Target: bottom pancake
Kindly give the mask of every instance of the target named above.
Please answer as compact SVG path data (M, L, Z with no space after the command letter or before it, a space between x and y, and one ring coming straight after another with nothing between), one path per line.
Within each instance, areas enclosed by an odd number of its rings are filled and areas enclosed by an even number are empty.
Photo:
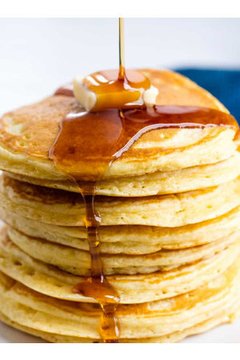
M209 283L191 292L168 299L136 305L118 305L117 314L120 325L120 341L140 342L151 341L173 341L194 333L201 331L201 327L210 327L229 320L239 313L240 289L239 285L240 277L240 259L238 258L225 272ZM85 339L92 342L101 340L99 336L99 321L101 312L99 306L95 304L83 304L54 299L48 296L42 295L29 289L0 272L0 312L6 321L12 322L13 326L26 328L30 332L45 337L49 336L49 340L60 341L81 341Z

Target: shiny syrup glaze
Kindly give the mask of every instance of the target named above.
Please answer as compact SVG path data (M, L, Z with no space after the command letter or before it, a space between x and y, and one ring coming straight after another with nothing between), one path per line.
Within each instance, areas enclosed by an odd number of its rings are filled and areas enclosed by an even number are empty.
M79 109L79 112L68 114L62 122L57 140L51 153L58 166L65 172L72 176L78 181L82 180L94 182L102 178L110 164L117 158L121 157L144 133L158 129L171 128L199 128L219 126L225 126L232 127L237 130L238 126L235 119L231 115L214 109L184 106L167 106L157 105L149 109L141 107L133 109L109 109L99 112L85 112ZM88 185L85 190L80 190L89 194Z
M104 342L118 342L120 331L116 312L120 299L118 294L105 277L100 250L101 243L98 230L102 220L95 207L95 183L102 178L114 160L121 157L144 133L162 128L201 128L215 126L228 126L238 130L238 125L232 116L214 109L180 106L155 106L149 109L145 108L141 96L143 90L150 87L150 81L134 70L125 72L123 60L123 48L122 41L123 33L120 20L119 42L120 52L120 63L119 70L101 71L88 76L85 80L85 86L98 95L100 100L92 112L85 112L81 107L73 113L69 113L62 121L57 138L49 153L49 157L54 160L55 165L67 174L73 181L77 183L85 204L86 214L84 221L88 236L89 249L91 257L91 276L74 287L73 291L85 296L94 298L99 304L102 310L100 329L100 334ZM71 86L63 86L56 91L54 95L74 96ZM102 111L97 111L99 107Z
M90 255L91 255L91 276L84 281L78 284L73 288L73 292L81 294L81 295L94 298L100 305L102 310L100 329L100 335L104 342L117 342L119 335L119 329L117 317L115 315L116 309L120 299L118 294L108 281L104 275L104 271L100 251L100 245L101 245L98 231L101 221L101 219L95 207L94 188L96 184L89 182L83 186L79 186L85 205L86 212L85 225L87 231Z

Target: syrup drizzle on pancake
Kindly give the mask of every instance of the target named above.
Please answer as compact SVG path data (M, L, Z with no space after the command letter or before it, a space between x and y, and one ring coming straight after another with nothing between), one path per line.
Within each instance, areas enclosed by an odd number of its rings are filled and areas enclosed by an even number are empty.
M70 176L78 185L84 201L86 210L85 224L88 235L89 249L91 257L91 276L74 287L73 291L94 299L98 302L102 309L100 332L103 342L118 342L120 330L116 314L117 306L120 300L118 294L105 277L100 250L101 242L98 231L102 219L95 206L95 183L101 179L114 160L121 157L144 133L163 128L200 128L216 126L228 126L238 130L238 125L234 118L230 115L214 109L197 107L175 106L155 106L147 109L139 100L139 92L150 87L150 81L141 74L135 71L125 71L123 60L123 39L122 20L120 19L119 43L120 55L120 65L119 70L97 72L86 78L86 85L97 94L106 93L106 88L111 93L120 92L120 108L111 108L111 102L104 98L105 104L101 103L102 111L86 112L80 107L73 113L68 114L62 121L57 138L49 152L49 157L54 160L56 166ZM67 86L57 90L55 95L74 96L71 87ZM129 102L129 93L131 93L131 101Z

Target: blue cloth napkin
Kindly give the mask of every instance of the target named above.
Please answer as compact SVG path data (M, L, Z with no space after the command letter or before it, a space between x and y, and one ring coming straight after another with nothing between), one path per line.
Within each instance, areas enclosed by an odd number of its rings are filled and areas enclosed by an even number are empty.
M240 70L227 69L212 69L184 68L180 68L175 70L188 77L194 81L199 85L206 89L210 92L222 102L235 117L240 124Z

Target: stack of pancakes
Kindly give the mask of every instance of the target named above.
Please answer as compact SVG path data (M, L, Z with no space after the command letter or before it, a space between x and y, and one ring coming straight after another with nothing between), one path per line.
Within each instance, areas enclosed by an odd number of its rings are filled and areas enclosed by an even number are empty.
M102 219L100 228L101 254L105 275L120 297L120 303L117 309L120 331L120 342L157 342L178 341L189 335L199 333L236 317L239 313L240 289L240 155L237 149L236 129L226 126L199 128L160 129L146 133L133 146L130 150L112 164L101 181L96 184L96 208ZM55 167L48 153L57 136L59 125L66 114L76 107L76 100L72 97L60 95L50 97L36 104L5 114L0 120L0 167L4 172L0 181L0 215L7 225L1 231L0 254L0 318L7 324L50 341L63 342L100 342L99 327L101 309L94 299L75 293L73 287L91 274L91 262L86 230L84 226L85 207L77 185ZM168 71L142 70L159 90L158 104L171 105L202 106L228 112L214 97L184 77Z

